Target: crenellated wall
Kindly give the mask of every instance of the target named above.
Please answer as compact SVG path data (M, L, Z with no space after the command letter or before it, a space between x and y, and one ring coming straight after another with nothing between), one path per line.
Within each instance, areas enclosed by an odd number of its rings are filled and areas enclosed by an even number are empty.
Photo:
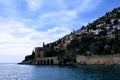
M77 55L76 59L77 63L82 64L102 64L107 65L116 64L120 65L120 54L115 54L117 55L100 55L102 56L98 55L88 56Z

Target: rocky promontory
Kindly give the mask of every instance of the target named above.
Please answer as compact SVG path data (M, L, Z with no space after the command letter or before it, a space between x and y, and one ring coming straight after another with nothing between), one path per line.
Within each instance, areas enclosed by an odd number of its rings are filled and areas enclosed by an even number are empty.
M31 55L27 55L23 61L22 62L22 63L27 64L49 64L57 64L62 65L78 63L83 64L87 64L89 61L89 64L117 64L120 59L118 58L120 58L119 53L120 55L120 6L119 8L115 8L113 11L109 12L108 12L103 16L99 18L92 23L88 23L88 25L84 26L82 26L79 30L71 32L70 34L66 35L63 37L54 42L45 44L43 41L43 47L36 47L33 51ZM93 57L93 56L97 56L98 57ZM108 56L109 57L104 57L104 56Z

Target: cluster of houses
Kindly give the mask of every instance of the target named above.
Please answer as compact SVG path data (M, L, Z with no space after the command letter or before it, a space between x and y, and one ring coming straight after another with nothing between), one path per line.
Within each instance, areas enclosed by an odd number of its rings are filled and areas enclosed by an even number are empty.
M60 39L56 47L55 45L54 48L55 50L60 49L66 49L67 45L75 38L78 36L85 35L83 34L97 36L106 35L110 37L117 31L120 31L120 19L112 19L111 18L110 23L106 23L106 22L99 24L95 26L96 29L89 28L91 29L88 28L90 27L86 27L82 28L79 30L68 35L67 35Z
M95 26L95 29L89 29L89 27L85 27L81 29L79 31L78 30L76 34L78 35L82 35L85 34L90 35L99 36L104 34L105 35L109 35L114 34L115 31L120 31L120 19L112 19L111 18L110 23L106 23L106 22L99 24Z
M75 37L75 36L72 32L72 34L64 36L63 38L59 39L57 46L54 46L55 51L56 50L59 49L63 49L63 50L67 48L67 46Z

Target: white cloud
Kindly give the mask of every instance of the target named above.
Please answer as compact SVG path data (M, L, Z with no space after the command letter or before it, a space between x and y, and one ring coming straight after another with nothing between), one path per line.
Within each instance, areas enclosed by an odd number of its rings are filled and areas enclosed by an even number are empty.
M13 0L0 0L0 4L4 6L10 6L8 7L13 6L10 4L13 4Z
M15 56L18 58L18 56L23 56L18 59L21 60L19 59L23 60L20 58L24 58L25 55L31 54L31 53L34 48L35 47L42 46L42 42L49 43L54 41L58 39L71 31L69 28L65 28L60 26L61 27L55 27L51 29L48 29L48 31L38 31L34 29L27 27L24 22L20 22L16 20L10 20L4 21L4 20L3 18L1 22L0 20L0 34L1 32L0 39L0 52L3 54L0 54L1 55L6 54L4 55L8 55L12 54L11 55L10 57Z
M42 0L26 0L27 4L28 4L28 8L33 11L35 11L41 8L42 6Z
M67 4L67 0L66 1L60 0L56 1L61 4L59 5L64 5L62 6L66 8L63 8L58 11L54 11L46 13L40 14L39 16L39 20L38 24L39 22L41 26L46 27L44 26L53 24L59 26L66 26L66 27L70 26L68 27L72 26L77 22L77 23L79 22L80 25L85 25L81 23L86 23L88 22L83 22L82 19L80 19L81 16L80 15L86 12L88 12L95 9L102 0L96 0L98 1L91 0L77 1L78 0L72 1L75 3L70 2L72 3ZM72 8L69 8L71 5L75 7ZM79 21L75 21L77 20L81 20Z
M0 5L2 6L0 6L2 11L0 12L5 14L2 14L10 17L13 16L11 17L18 15L17 13L18 13L17 9L17 5L14 0L0 0Z
M66 27L72 24L74 21L78 16L78 15L75 11L65 10L60 10L62 11L55 12L51 12L44 14L40 15L39 18L39 23L43 26L50 25L48 24L53 24L59 26L66 26Z
M82 1L82 3L78 5L77 6L74 10L80 12L87 12L92 10L96 8L97 5L98 7L98 4L103 0L86 0Z
M39 17L35 19L35 17L31 16L31 15L30 11L39 11L44 5L44 1L42 0L26 0L28 9L30 10L29 12L28 10L29 16L26 14L24 15L26 19L25 19L19 15L16 15L20 13L19 12L16 7L15 0L1 0L0 3L6 11L4 14L9 14L9 17L11 16L12 18L6 18L0 17L0 56L4 56L9 55L8 59L10 60L9 56L10 57L14 57L14 59L12 61L16 59L16 61L21 60L23 59L25 55L31 54L31 51L35 48L33 47L42 46L42 42L49 43L54 41L71 32L71 27L68 26L73 25L74 25L74 22L76 22L76 19L80 16L79 13L80 13L94 9L99 3L102 0L97 1L89 0L85 0L80 4L75 5L71 3L69 4L74 6L74 8L73 9L69 9L69 5L63 0L58 0L54 3L60 4L54 7L58 8L59 6L60 10L56 11L53 10L52 12L50 11L43 13L44 14L34 15L35 16ZM36 26L38 29L38 26L43 26L42 28L48 29L45 31L39 31L33 28L34 25L38 25ZM49 24L53 25L52 28L49 28ZM78 22L82 23L82 21L77 21ZM24 0L22 1L23 3L24 1ZM28 16L29 18L29 19L27 18ZM22 9L21 12L22 14ZM24 10L26 10L25 8ZM32 19L34 18L34 20ZM30 25L31 24L33 25ZM18 58L20 59L17 59ZM4 62L4 59L3 60Z
M64 10L68 8L68 5L66 4L64 0L56 0L56 2L57 2L59 6L57 6L61 8L60 9Z
M50 37L54 40L59 40L57 39L61 38L67 34L68 34L72 31L68 28L63 26L64 27L60 26L56 26L58 27L55 27L51 29L48 30L47 33L52 35Z

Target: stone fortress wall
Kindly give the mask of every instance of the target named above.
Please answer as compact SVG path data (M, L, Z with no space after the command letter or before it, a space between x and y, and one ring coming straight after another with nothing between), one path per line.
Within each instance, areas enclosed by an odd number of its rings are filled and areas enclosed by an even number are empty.
M42 58L36 58L34 64L41 65L58 65L59 64L58 57L44 57Z
M87 56L77 55L76 60L77 63L80 64L89 64L87 65L92 64L97 64L110 65L115 64L120 65L120 54L115 54L113 55L97 55Z

